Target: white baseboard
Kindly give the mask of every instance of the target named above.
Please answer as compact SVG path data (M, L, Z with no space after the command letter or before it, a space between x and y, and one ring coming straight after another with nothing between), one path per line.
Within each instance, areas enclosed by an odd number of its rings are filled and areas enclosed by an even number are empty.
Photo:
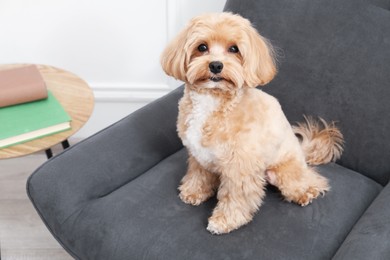
M143 103L147 103L152 101L166 94L173 89L167 84L107 84L91 84L91 87L94 93L95 97L95 102L126 102Z

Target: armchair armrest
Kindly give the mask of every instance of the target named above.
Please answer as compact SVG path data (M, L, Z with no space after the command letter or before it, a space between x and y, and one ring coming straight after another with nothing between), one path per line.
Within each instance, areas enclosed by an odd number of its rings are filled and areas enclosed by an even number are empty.
M356 224L347 237L337 252L333 259L335 260L340 259L374 259L372 260L388 259L390 255L390 203L389 205L390 197L390 184L387 185L373 202Z
M167 95L151 103L111 126L73 146L44 164L31 175L27 182L27 192L30 199L54 236L57 230L63 222L73 214L78 214L86 203L106 195L136 178L165 158L182 148L181 142L177 135L176 128L176 120L178 112L178 101L181 96L184 88L180 87ZM44 219L40 213L44 211Z

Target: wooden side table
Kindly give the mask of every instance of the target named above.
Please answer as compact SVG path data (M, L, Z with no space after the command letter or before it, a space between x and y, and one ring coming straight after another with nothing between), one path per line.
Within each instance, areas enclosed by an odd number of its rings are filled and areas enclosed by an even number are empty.
M50 148L58 143L62 143L65 149L69 145L67 141L68 138L79 130L87 121L92 113L94 105L94 99L93 92L85 81L73 74L64 70L50 66L44 65L37 65L38 68L45 82L47 87L59 101L72 119L71 124L71 129L60 133L44 137L20 144L1 149L0 150L0 159L12 158L26 155L40 151L48 150L47 154L50 158ZM29 65L31 64L14 64L10 65L0 65L0 70L2 70Z

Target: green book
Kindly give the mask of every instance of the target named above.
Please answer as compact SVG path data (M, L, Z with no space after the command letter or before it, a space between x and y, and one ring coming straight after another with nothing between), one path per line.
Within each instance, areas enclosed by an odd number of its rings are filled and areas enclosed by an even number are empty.
M70 124L71 118L63 108L62 106L49 90L47 99L11 106L0 108L0 148L2 148L21 143L60 132L67 130L71 128Z

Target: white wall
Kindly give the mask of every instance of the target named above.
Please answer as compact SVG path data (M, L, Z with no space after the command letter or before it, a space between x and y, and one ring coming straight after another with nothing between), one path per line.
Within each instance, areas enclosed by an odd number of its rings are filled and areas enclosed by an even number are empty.
M140 1L112 0L108 1L92 0L0 0L0 63L33 63L53 65L75 73L88 82L95 94L95 110L89 122L75 135L79 138L84 138L127 115L136 109L163 95L181 83L169 79L162 71L159 61L160 55L168 40L174 36L187 22L191 17L204 12L221 12L226 0L144 0Z

